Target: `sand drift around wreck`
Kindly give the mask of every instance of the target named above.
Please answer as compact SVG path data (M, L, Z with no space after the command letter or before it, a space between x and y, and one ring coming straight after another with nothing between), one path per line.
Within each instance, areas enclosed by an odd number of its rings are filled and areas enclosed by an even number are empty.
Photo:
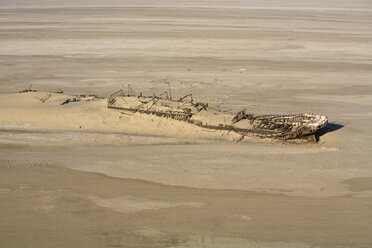
M107 98L89 94L73 95L67 95L62 92L40 92L30 89L24 90L14 95L4 96L4 101L18 102L16 107L20 114L24 109L25 115L8 112L9 118L4 122L8 125L18 125L35 126L94 132L123 133L139 135L155 135L173 137L185 137L197 140L204 139L215 139L224 135L224 139L240 141L245 138L264 139L269 141L282 140L295 140L302 139L314 142L318 140L314 133L327 125L328 120L326 116L305 113L280 115L275 114L265 115L255 115L244 110L235 113L223 111L205 102L195 101L191 93L177 99L173 99L170 89L159 95L146 96L141 93L137 95L129 86L127 91L119 90Z

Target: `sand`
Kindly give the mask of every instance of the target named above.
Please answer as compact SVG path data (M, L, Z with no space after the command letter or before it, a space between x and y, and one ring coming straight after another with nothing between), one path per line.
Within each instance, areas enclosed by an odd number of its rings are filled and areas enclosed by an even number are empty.
M372 47L372 4L368 1L196 1L55 1L0 1L0 247L367 247L371 247L372 205L372 133L369 124L372 120ZM217 105L224 111L232 112L244 109L255 114L281 114L311 112L328 116L330 124L319 134L319 143L271 143L254 140L233 141L237 138L222 132L210 132L188 124L140 114L129 115L107 109L105 99L59 105L74 94L96 94L105 97L128 84L137 92L160 94L167 89L166 81L170 82L175 98L192 92L195 99ZM31 84L40 92L17 94ZM64 94L47 93L63 88Z
M273 195L254 192L231 190L211 190L163 185L137 180L114 178L96 174L76 171L39 163L18 163L1 160L0 195L2 202L0 206L1 216L1 235L0 244L4 247L64 247L68 246L105 247L281 247L347 247L368 247L371 242L370 210L372 206L371 198L356 198L348 196L324 198L292 197L279 194Z
M62 105L66 100L75 97L70 95L60 94L45 92L27 92L0 96L1 115L0 122L5 126L11 126L21 128L34 127L75 131L88 132L121 133L136 135L152 135L176 137L187 139L202 140L203 138L216 139L223 136L228 132L212 132L188 123L155 116L120 111L107 108L107 99L99 99L91 101L86 101L84 97L82 101ZM232 139L240 136L237 134L230 134L226 139Z

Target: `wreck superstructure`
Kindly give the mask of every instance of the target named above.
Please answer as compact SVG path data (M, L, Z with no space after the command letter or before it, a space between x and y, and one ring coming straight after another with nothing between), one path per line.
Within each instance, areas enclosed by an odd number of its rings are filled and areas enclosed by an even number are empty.
M241 111L236 114L232 114L223 112L210 107L208 103L196 102L190 94L175 100L168 96L167 91L159 96L143 96L141 92L137 97L129 87L127 93L121 90L112 94L108 100L108 108L131 112L158 116L186 122L206 129L223 130L235 132L241 135L242 139L246 136L252 137L285 140L297 139L307 137L311 140L315 141L314 133L318 130L326 126L328 122L327 117L319 115L309 114L269 115L255 115Z

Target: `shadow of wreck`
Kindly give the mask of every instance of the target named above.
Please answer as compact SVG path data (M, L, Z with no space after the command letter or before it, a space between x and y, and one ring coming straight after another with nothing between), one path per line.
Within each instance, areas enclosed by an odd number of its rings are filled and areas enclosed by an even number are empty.
M332 123L328 123L325 127L321 129L316 132L315 133L316 141L318 142L321 136L322 136L328 133L336 131L344 127L344 125L340 124Z

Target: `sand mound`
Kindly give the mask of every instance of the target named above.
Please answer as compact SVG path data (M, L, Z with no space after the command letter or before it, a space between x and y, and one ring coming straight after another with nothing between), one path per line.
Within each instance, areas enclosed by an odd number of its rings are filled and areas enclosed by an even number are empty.
M232 134L226 135L227 131L213 131L200 128L191 124L171 119L136 113L127 113L122 111L112 110L107 108L107 99L94 99L87 97L83 97L79 101L61 105L65 100L74 98L74 96L69 95L45 92L28 92L15 94L0 96L0 125L4 126L31 127L35 126L39 127L57 129L87 131L116 133L117 132L131 134L153 135L179 137L216 139L235 139L238 135Z

